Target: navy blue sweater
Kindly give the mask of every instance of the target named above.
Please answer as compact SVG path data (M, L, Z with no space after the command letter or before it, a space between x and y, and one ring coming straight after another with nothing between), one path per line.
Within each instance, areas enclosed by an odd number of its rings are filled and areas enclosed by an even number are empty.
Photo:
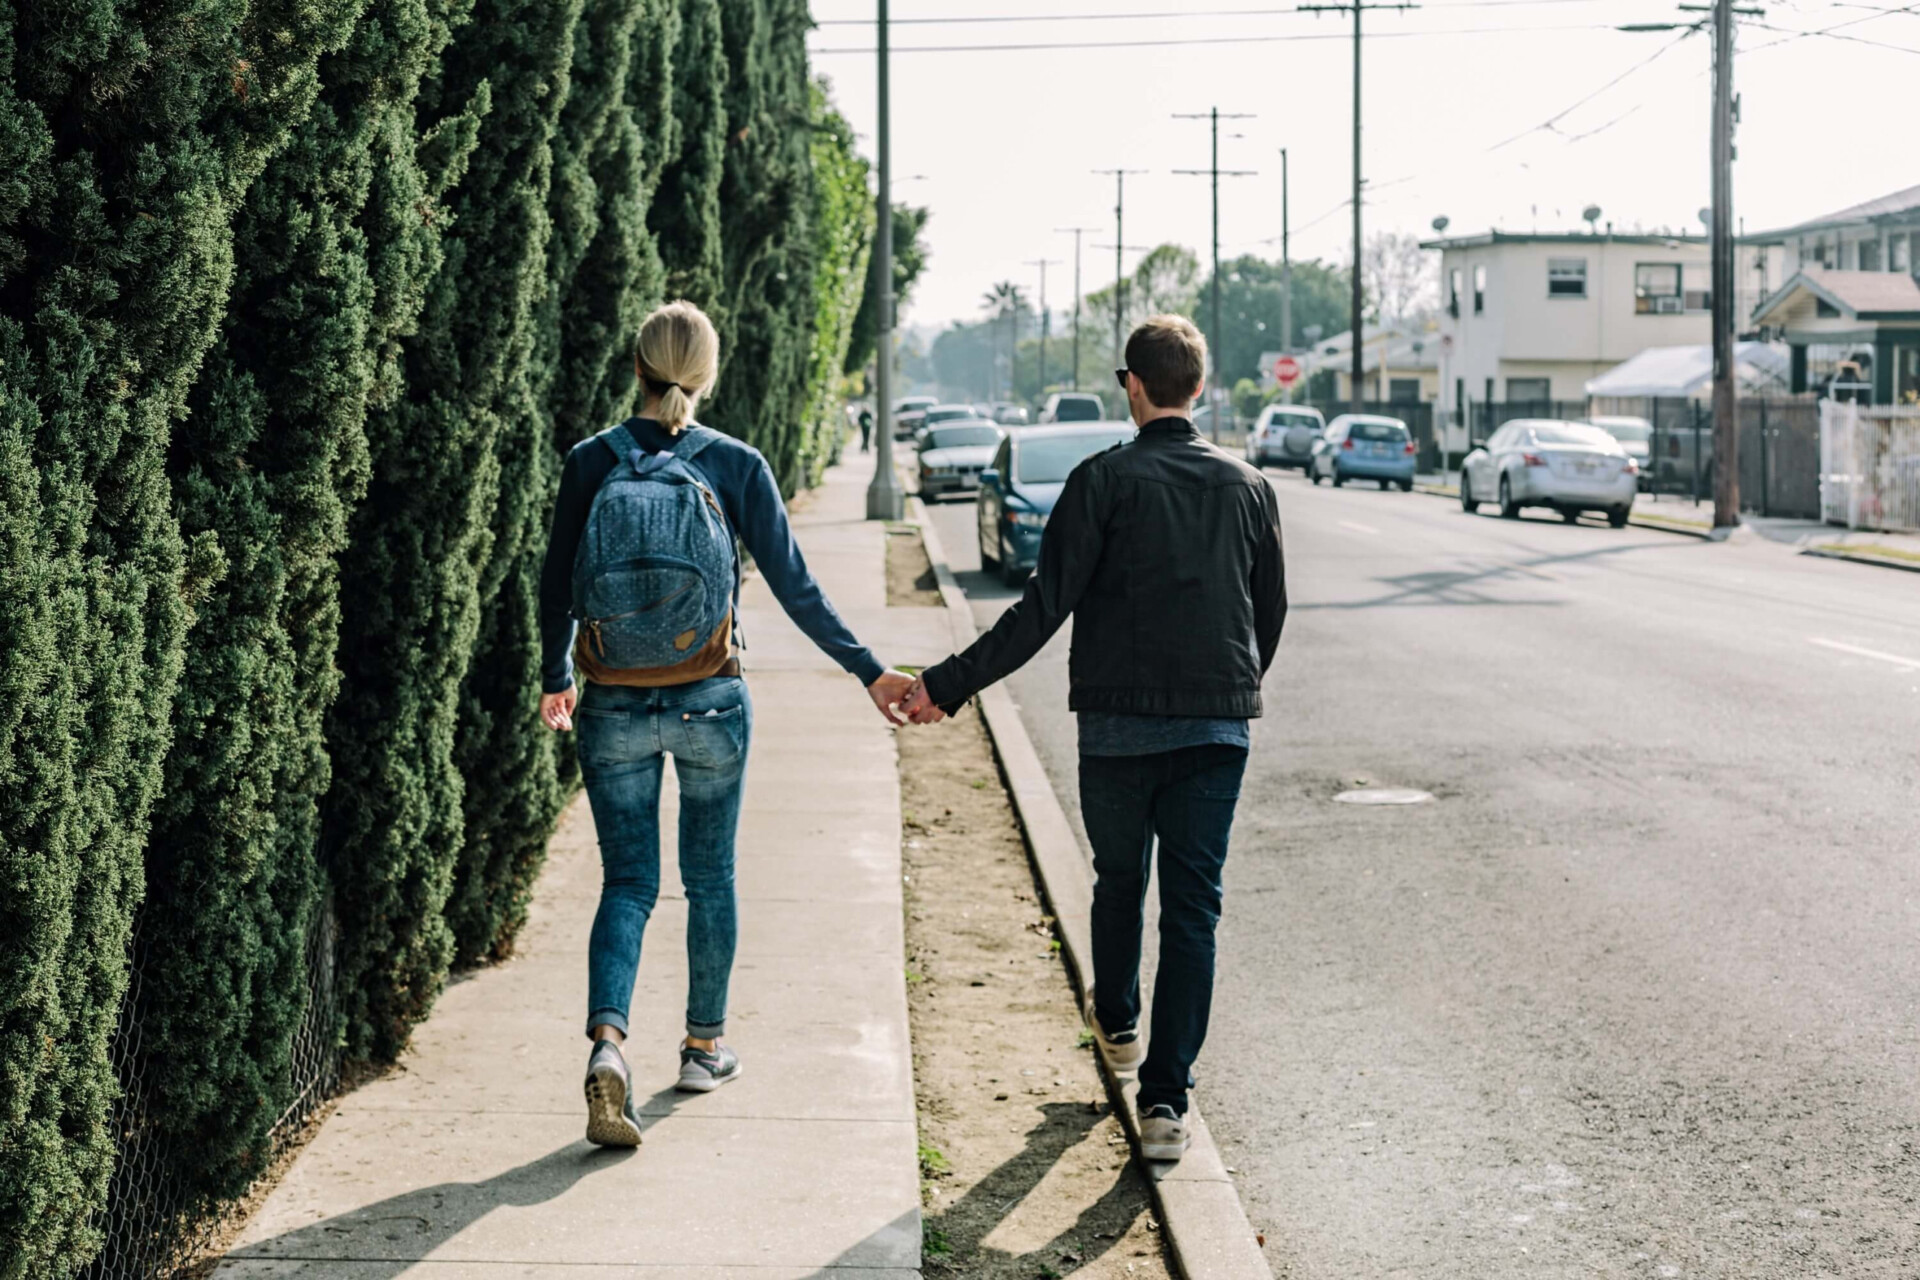
M885 670L872 653L854 637L808 570L791 530L785 506L769 466L758 450L728 436L708 446L690 464L712 487L734 532L790 618L823 652L868 686ZM615 453L598 435L575 445L565 461L540 588L543 691L561 693L573 685L572 652L576 621L571 612L573 567L594 496L616 463ZM635 417L624 424L648 453L671 449L676 439L654 420Z

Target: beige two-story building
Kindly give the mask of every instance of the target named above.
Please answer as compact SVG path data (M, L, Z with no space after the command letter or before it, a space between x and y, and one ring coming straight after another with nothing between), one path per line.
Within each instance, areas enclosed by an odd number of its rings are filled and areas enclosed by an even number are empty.
M1451 416L1465 406L1491 403L1538 404L1546 414L1552 402L1583 402L1586 382L1648 348L1708 343L1710 336L1709 252L1703 236L1624 234L1604 230L1587 233L1488 233L1426 241L1422 247L1441 253L1440 407Z

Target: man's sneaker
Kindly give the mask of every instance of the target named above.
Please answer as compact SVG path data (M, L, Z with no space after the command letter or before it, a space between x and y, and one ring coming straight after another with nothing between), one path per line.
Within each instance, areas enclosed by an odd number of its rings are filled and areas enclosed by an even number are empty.
M599 1040L594 1046L585 1083L585 1093L589 1113L586 1138L594 1144L611 1147L632 1147L642 1144L642 1129L632 1101L629 1072L618 1045L610 1040Z
M1087 988L1084 1017L1094 1036L1102 1056L1109 1069L1118 1074L1137 1070L1144 1061L1145 1051L1137 1028L1110 1035L1103 1028L1095 1011L1093 986Z
M680 1053L681 1064L677 1088L681 1092L710 1092L739 1077L742 1070L738 1056L726 1045L718 1045L714 1051L702 1050L683 1044Z
M1190 1134L1184 1119L1176 1114L1171 1106L1163 1104L1150 1107L1139 1117L1142 1157L1147 1160L1166 1161L1179 1161L1190 1145Z

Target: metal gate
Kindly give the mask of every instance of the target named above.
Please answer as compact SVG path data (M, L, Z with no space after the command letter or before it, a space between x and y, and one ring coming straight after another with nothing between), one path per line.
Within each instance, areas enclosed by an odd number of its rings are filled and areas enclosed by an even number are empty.
M1908 406L1871 406L1827 400L1820 403L1821 503L1823 520L1857 529L1920 531L1920 409Z

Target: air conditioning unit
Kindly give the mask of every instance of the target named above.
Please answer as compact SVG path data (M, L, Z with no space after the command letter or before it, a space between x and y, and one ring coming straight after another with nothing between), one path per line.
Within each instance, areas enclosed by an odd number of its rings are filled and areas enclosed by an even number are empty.
M1683 299L1678 296L1658 296L1654 301L1654 310L1656 314L1681 314L1683 310Z

